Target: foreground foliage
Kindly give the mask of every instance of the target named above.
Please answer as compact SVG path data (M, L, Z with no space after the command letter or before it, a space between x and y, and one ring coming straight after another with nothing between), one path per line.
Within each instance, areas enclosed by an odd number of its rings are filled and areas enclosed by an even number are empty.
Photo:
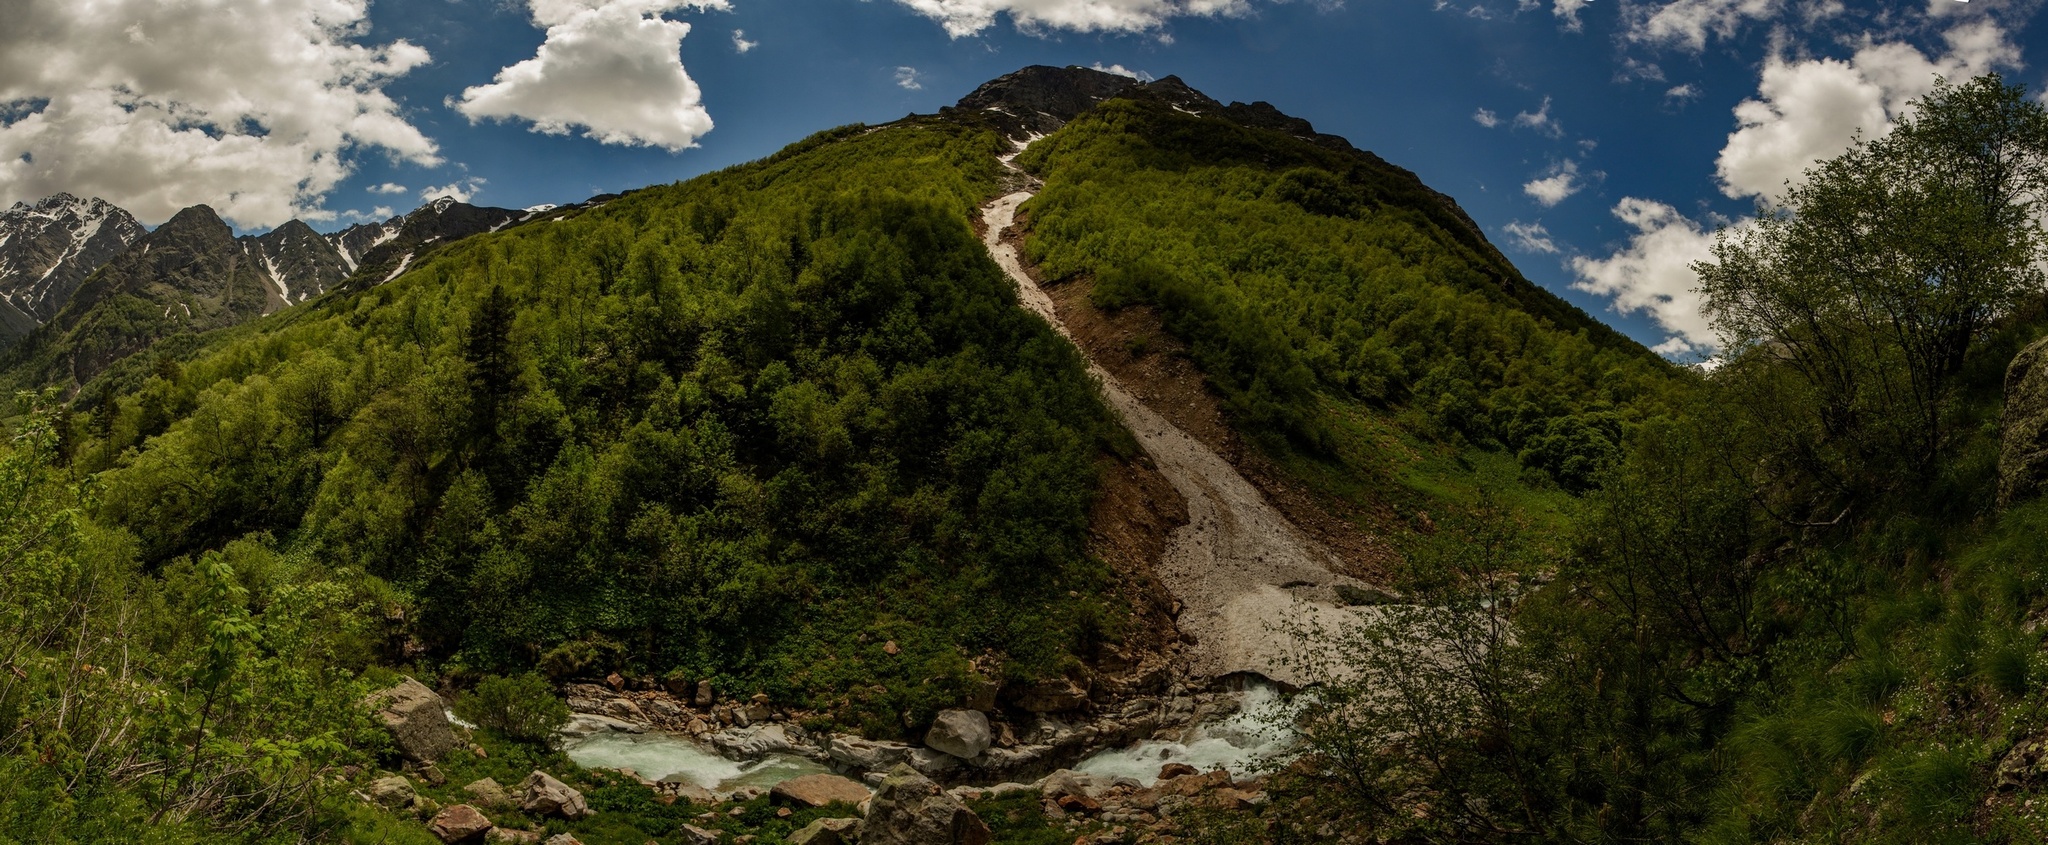
M1995 76L1937 88L1895 132L1813 169L1786 208L1749 232L1725 234L1714 263L1701 266L1712 312L1732 359L1668 419L1639 426L1591 496L1570 550L1550 563L1520 559L1541 543L1464 544L1424 557L1415 595L1436 610L1392 613L1372 625L1327 635L1352 659L1325 672L1332 682L1308 724L1306 770L1331 783L1350 817L1383 833L1437 842L2040 842L2045 828L2036 806L2048 786L2027 766L2001 771L2001 761L2048 732L2041 619L2048 610L2047 503L2027 500L2001 510L1994 471L2001 377L2018 346L2040 335L2038 205L2048 167L2048 111ZM1509 513L1471 530L1471 536L1513 535L1525 529Z

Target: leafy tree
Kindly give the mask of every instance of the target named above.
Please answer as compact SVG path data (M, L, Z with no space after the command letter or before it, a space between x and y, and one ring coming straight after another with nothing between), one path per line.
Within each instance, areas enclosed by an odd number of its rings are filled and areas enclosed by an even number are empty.
M2048 249L2038 225L2048 187L2048 109L1994 74L1959 85L1941 82L1885 137L1858 141L1849 151L1810 170L1779 207L1763 209L1753 227L1720 233L1712 261L1697 264L1707 311L1735 363L1734 377L1750 379L1754 408L1783 418L1781 459L1812 484L1823 501L1790 518L1815 521L1856 495L1882 492L1901 481L1924 487L1953 443L1954 391L1969 352L1998 318L2044 287L2041 263ZM1782 372L1796 381L1772 385Z

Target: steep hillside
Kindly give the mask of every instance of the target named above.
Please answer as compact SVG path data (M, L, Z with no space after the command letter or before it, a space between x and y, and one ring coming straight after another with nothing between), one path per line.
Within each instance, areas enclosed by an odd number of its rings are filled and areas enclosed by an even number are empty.
M1024 678L1058 673L1111 633L1121 612L1091 599L1105 574L1081 554L1098 453L1115 435L1072 350L1014 305L1012 288L982 254L966 215L993 187L997 138L949 124L915 121L870 133L834 132L764 162L612 200L545 225L516 227L425 254L387 284L319 299L285 316L219 336L85 419L77 460L109 485L102 517L135 533L151 565L254 536L389 580L406 594L411 634L436 658L479 669L553 665L571 676L606 667L715 676L899 731L896 714L947 703L969 676L967 656L992 654L983 671ZM256 308L261 276L218 236L205 256L241 282L234 296Z
M1589 489L1598 470L1618 456L1625 427L1659 411L1660 397L1684 381L1676 368L1522 277L1450 199L1426 187L1412 174L1262 104L1221 105L1171 78L1143 84L1079 68L1037 68L996 81L962 102L955 119L990 122L1021 139L1060 125L1021 154L1018 162L1045 185L1021 211L1029 233L1023 245L1060 300L1086 312L1073 315L1112 370L1136 380L1162 356L1190 359L1231 425L1221 440L1246 437L1255 461L1273 460L1267 494L1282 498L1293 483L1306 482L1324 501L1298 517L1325 509L1388 531L1427 523L1427 509L1460 508L1483 496L1503 496L1540 521L1562 521L1568 496ZM1038 114L1031 126L1015 124L1012 110ZM1097 103L1067 116L1056 110L1085 102Z

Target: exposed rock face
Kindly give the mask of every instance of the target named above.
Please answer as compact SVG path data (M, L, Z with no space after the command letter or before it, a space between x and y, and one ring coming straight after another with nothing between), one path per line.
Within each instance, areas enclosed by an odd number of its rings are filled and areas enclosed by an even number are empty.
M1101 102L1143 84L1137 79L1076 66L1063 67L1028 66L986 83L959 101L956 109L983 112L1012 136L1051 133L1079 114Z
M976 710L943 710L937 717L925 736L925 744L931 748L964 759L976 758L992 744L992 734L989 721L984 713Z
M588 817L590 811L581 793L544 772L535 770L520 785L521 798L519 805L522 811L538 816L557 815L572 821Z
M938 785L906 766L898 766L883 780L862 823L859 839L860 845L988 845L992 834L986 824L957 798L941 790Z
M493 828L493 823L469 805L454 805L443 810L432 819L429 826L430 830L445 843L471 842L481 840L487 832Z
M435 762L459 744L446 717L446 703L440 696L416 680L408 677L400 684L370 696L369 701L392 736L398 749L406 758L425 763Z
M1999 498L2001 505L2009 505L2037 494L2048 480L2048 337L2028 345L2010 364L2005 378L1999 477Z
M870 790L858 783L847 778L828 774L813 774L783 781L775 785L770 793L771 800L777 803L816 808L836 802L856 805L870 797Z

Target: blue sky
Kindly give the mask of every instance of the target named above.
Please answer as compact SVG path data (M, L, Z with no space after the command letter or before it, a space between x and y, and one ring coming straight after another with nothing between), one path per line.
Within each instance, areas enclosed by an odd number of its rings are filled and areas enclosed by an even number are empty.
M2048 76L2026 63L2044 52L2030 2L1849 4L1839 0L1295 0L279 0L257 8L230 0L117 0L88 20L61 0L27 0L32 43L0 33L0 205L61 190L103 196L156 224L179 206L208 202L247 232L299 215L325 231L416 204L446 187L480 204L524 207L685 178L763 155L821 128L937 110L986 80L1028 64L1114 65L1152 76L1176 75L1218 100L1265 100L1415 172L1458 200L1531 278L1667 353L1694 358L1713 344L1690 296L1687 262L1702 256L1713 227L1740 220L1813 159L1838 151L1855 131L1880 132L1941 72L1962 76L1989 68L2038 90Z

